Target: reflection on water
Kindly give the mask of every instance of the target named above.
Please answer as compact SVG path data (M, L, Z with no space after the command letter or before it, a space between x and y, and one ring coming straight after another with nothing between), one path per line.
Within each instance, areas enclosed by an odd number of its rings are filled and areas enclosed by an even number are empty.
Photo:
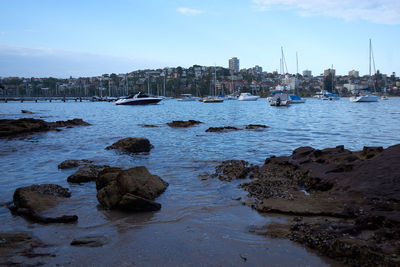
M262 164L267 156L289 154L298 146L311 146L321 148L343 145L350 149L360 149L364 146L387 146L400 143L398 117L400 113L400 99L393 98L377 103L350 103L347 98L339 101L322 101L310 99L305 103L285 108L270 107L264 98L254 102L228 101L220 104L208 105L198 102L178 102L174 100L164 101L157 105L147 106L116 106L110 103L0 103L1 118L41 117L49 116L46 120L51 121L82 118L93 126L64 129L60 132L47 132L19 138L0 140L0 202L10 201L15 188L36 183L56 183L71 189L72 197L62 207L64 214L76 214L80 217L77 225L55 225L45 226L29 223L18 217L12 217L5 207L0 207L0 219L3 224L3 230L28 230L52 245L53 252L58 257L45 259L53 264L79 264L92 263L130 265L134 264L171 265L207 265L236 265L242 263L253 265L302 266L323 266L327 261L286 240L275 240L248 232L250 226L262 226L275 219L257 213L233 199L246 196L245 192L237 188L238 182L224 183L217 180L202 181L197 176L204 172L211 172L218 161L232 159L244 159L255 164ZM105 164L125 168L144 165L153 173L159 175L171 185L157 200L162 204L162 210L153 213L127 214L115 211L107 211L98 206L95 184L69 185L65 179L76 170L58 170L57 165L65 159L91 159L97 164ZM150 153L137 155L122 154L104 148L117 140L128 136L135 137L147 137L155 147ZM72 238L88 234L103 234L111 241L102 248L77 248L69 246ZM168 127L165 123L175 120L190 120L198 120L204 123L191 128L177 129ZM208 127L233 126L243 129L238 131L219 133L205 133ZM257 131L244 129L247 124L266 124L269 128ZM29 110L37 114L20 114L21 109ZM159 127L142 127L151 124Z

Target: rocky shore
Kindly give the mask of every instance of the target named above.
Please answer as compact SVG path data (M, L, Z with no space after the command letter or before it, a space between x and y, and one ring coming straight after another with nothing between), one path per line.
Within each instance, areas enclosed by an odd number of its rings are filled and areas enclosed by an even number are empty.
M267 235L282 238L288 238L316 250L325 255L352 266L400 266L400 144L384 149L380 147L366 147L361 151L353 152L346 149L342 146L320 150L309 147L301 147L293 151L292 155L288 156L267 158L263 166L252 169L251 181L241 185L253 199L246 204L263 213L289 215L289 224L271 224L267 226ZM244 163L238 163L237 168L245 169Z

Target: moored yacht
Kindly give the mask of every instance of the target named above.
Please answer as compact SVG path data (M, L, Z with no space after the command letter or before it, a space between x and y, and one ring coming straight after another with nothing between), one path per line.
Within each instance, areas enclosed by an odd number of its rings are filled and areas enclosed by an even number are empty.
M140 105L155 104L161 101L163 99L159 97L157 97L149 96L141 92L135 94L133 94L126 97L120 99L115 102L116 105Z
M259 97L260 96L255 96L250 93L241 93L237 100L242 101L256 101Z
M194 101L198 99L199 98L195 97L191 94L182 94L181 97L176 100L181 101Z
M350 101L353 102L378 102L379 99L378 96L371 94L361 94L363 95L358 95L350 97Z

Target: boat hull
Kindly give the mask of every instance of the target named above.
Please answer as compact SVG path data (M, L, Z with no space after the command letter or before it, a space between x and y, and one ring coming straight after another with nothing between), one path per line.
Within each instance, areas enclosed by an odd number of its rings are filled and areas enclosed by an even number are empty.
M119 105L143 105L156 104L162 100L163 99L159 99L155 98L153 99L142 99L144 100L137 99L128 101L124 101L118 102L118 101L114 104Z
M365 95L361 96L356 96L350 97L350 101L353 102L378 102L378 97L374 95Z

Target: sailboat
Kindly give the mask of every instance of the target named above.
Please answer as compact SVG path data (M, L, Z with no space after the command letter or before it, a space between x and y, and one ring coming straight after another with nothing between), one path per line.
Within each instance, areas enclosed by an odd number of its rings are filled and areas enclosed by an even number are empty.
M205 98L203 98L202 102L205 103L220 103L224 101L224 99L225 98L216 96L216 65L214 68L214 96L209 96Z
M378 102L379 99L378 96L372 94L360 93L360 91L357 95L350 97L350 101L353 102ZM372 49L371 38L369 41L369 82L368 80L369 87L372 85L371 84L371 65ZM370 88L369 88L367 89L369 90Z
M267 99L271 106L289 106L291 103L291 99L289 94L283 92L286 86L280 84L276 87L276 91L272 92L272 96L267 98ZM281 46L281 53L282 55L280 61L280 67L281 75L283 75L285 71L284 72L285 65L286 67L286 73L288 73L287 66L285 63L285 60L283 52L283 48Z
M290 103L294 104L301 103L305 103L305 99L300 98L297 94L296 96L297 81L298 71L298 56L296 51L296 65L297 71L295 79L294 89L293 90L293 94L291 94L289 95L290 101ZM282 50L282 58L283 56L283 48Z

